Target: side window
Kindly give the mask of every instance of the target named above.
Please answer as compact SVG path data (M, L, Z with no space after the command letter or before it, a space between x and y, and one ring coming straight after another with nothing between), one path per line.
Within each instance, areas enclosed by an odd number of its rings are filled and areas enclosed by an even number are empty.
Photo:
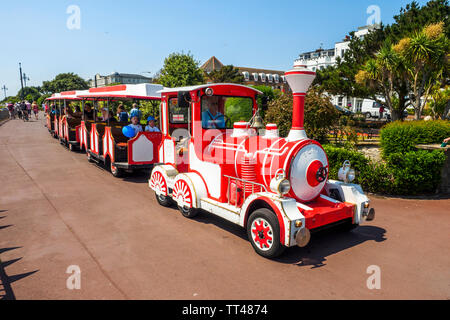
M211 96L213 97L202 96L202 127L205 129L232 129L235 122L243 121L247 122L252 118L253 112L253 99L246 97Z
M171 124L188 124L188 122L189 116L188 118L189 109L187 108L182 108L178 106L178 99L176 98L173 98L169 99L169 120Z

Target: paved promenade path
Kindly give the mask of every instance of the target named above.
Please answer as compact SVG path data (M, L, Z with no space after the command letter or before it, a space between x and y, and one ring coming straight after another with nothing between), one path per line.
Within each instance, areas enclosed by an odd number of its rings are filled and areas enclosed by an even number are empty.
M330 232L315 235L307 248L290 248L282 258L272 261L264 259L255 254L243 229L216 217L203 213L194 220L184 219L177 210L160 207L147 185L148 173L134 174L123 179L117 179L107 172L86 160L85 154L69 152L50 136L42 120L28 123L16 120L0 126L0 297L8 299L370 299L450 299L450 200L414 200L371 197L378 214L376 220L348 233ZM67 290L67 267L77 265L81 270L81 290ZM372 265L381 267L381 290L369 290L366 284L368 277L367 268Z

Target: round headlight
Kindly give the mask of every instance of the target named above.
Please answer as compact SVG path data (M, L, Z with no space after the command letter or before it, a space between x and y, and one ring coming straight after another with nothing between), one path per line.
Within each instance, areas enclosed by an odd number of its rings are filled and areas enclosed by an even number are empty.
M291 189L291 185L289 181L290 180L284 179L280 182L278 189L279 193L283 195L287 194L289 193Z
M356 173L354 169L350 169L347 175L347 179L349 183L350 181L350 183L354 181L356 177Z

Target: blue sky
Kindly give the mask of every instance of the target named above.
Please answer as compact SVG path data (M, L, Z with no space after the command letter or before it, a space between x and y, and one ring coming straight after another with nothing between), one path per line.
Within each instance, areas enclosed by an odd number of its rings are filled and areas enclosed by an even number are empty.
M191 52L197 60L203 62L214 55L225 64L281 70L289 70L299 53L317 48L321 45L331 48L349 32L365 24L369 16L366 11L371 4L380 7L382 23L389 24L393 22L393 16L410 1L396 0L344 0L298 1L284 0L275 1L233 0L214 1L200 0L150 0L106 1L102 0L40 1L31 0L25 1L2 1L0 9L0 27L3 44L0 54L0 87L6 85L9 95L15 95L20 87L18 72L18 62L22 63L24 71L31 80L28 85L41 85L42 81L52 79L60 72L74 72L87 79L92 77L97 73L108 74L114 71L128 73L156 72L162 67L164 58L173 52ZM81 11L81 30L69 30L66 25L69 16L66 12L69 5L77 5ZM417 1L423 5L427 1Z

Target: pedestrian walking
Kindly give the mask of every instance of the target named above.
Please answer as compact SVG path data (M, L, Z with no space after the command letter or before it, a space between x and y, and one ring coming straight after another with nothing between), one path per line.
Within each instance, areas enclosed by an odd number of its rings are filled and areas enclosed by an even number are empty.
M382 105L380 105L379 112L379 119L381 120L383 118L383 114L385 110L384 106Z
M19 119L22 119L23 116L22 112L21 103L16 103L15 105L15 109Z
M8 103L7 106L10 116L10 119L15 119L15 109L13 104L12 103Z
M36 120L38 120L38 114L39 110L38 105L36 101L33 101L32 108L33 111L35 116Z
M28 118L31 118L32 106L32 104L30 103L31 102L25 101L27 113L28 113Z
M20 107L22 111L22 120L25 121L29 121L29 118L28 107L25 101L22 101L21 105L20 106ZM31 113L31 103L30 105L30 109L29 109Z

